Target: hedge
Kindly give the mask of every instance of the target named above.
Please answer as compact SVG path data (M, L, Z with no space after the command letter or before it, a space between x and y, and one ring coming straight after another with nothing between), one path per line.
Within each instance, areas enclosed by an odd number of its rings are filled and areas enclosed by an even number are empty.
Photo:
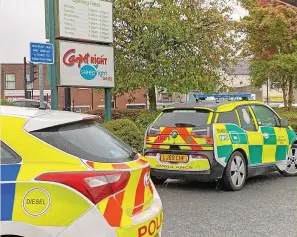
M144 139L144 134L142 133L134 122L128 119L117 119L119 120L114 120L104 123L103 126L104 127L110 131L116 136L130 146L134 148L139 152L141 153L142 151Z
M3 99L0 99L0 105L9 106L15 106L15 103L14 102Z
M275 111L283 118L289 119L288 120L290 125L294 130L297 134L297 109L292 109L292 111L287 111L286 109L282 108L274 108Z
M161 111L152 112L148 110L134 109L113 109L112 112L112 120L127 119L128 119L136 123L136 125L143 134L145 130L146 130L147 126L154 121L156 117L160 114ZM104 123L104 111L103 109L99 109L97 110L91 111L88 113L95 115L97 115L101 117L101 119L97 119L99 123Z
M137 118L141 115L146 114L150 113L149 112L148 110L132 109L113 109L112 112L112 119L114 120L123 119L127 119L131 120L135 122ZM88 112L91 114L100 116L104 121L104 109L97 109L99 110L95 110Z

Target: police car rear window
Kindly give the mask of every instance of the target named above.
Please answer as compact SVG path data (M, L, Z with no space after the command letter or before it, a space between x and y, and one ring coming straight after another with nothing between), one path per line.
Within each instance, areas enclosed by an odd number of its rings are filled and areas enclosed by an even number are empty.
M32 132L33 135L47 143L67 153L89 161L108 163L113 163L131 161L133 158L133 152L131 148L114 136L108 131L101 127L98 123L91 121L84 121L75 123L57 126L44 129Z
M160 118L156 121L154 125L157 126L164 127L168 126L169 127L198 127L202 125L206 125L210 114L211 113L207 110L193 110L195 109L190 110L186 110L182 109L184 110L172 110L164 111Z

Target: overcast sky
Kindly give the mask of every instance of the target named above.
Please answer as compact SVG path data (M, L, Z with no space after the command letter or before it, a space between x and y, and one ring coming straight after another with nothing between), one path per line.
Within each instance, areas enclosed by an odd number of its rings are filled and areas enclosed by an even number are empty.
M44 0L0 0L0 63L22 63L24 55L29 58L29 42L46 42L45 35L44 4ZM234 16L237 19L247 13L239 7L235 7Z

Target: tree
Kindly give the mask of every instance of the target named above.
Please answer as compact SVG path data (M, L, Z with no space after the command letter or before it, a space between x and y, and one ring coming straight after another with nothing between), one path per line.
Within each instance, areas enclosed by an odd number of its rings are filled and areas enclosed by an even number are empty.
M252 80L252 84L257 87L261 87L269 78L271 88L276 89L281 89L283 93L284 103L288 110L292 110L292 104L294 100L293 95L294 88L296 88L297 68L297 12L295 9L288 6L272 0L243 0L243 4L249 11L249 16L245 17L240 25L240 27L246 35L245 42L245 54L251 56L250 72Z
M233 25L230 16L231 10L220 2L214 1L202 6L201 1L185 0L154 0L149 1L127 0L114 0L114 35L115 59L116 93L130 92L140 88L149 88L150 110L156 110L156 101L155 88L166 88L170 92L186 93L191 90L199 90L203 92L210 92L216 89L221 84L223 75L222 71L226 68L234 58L236 51L236 35L232 33Z

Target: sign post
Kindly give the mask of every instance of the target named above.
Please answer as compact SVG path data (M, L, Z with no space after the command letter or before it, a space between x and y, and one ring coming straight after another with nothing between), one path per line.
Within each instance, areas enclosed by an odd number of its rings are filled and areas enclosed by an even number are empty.
M50 43L54 45L54 49L56 49L55 28L56 24L55 9L55 1L53 0L45 0L45 4L46 10L45 8L46 14L46 34L48 34L48 36ZM58 110L58 92L57 81L56 68L56 64L50 64L48 68L48 77L51 87L51 109L54 110Z
M44 104L44 98L43 83L44 85L43 76L43 65L41 64L39 64L39 81L40 97L40 107L41 109L45 109Z
M31 41L30 46L30 59L31 63L39 64L39 79L40 99L40 108L44 110L44 92L43 87L44 83L43 76L43 64L54 64L54 48L53 44L37 43L32 43Z
M50 67L49 74L51 80L52 94L54 102L56 96L55 91L58 86L67 87L105 88L105 120L111 120L111 90L114 86L114 54L112 45L113 41L113 4L109 1L99 0L85 1L63 0L45 0L46 26L46 34L55 47L57 54L57 66L53 65Z

